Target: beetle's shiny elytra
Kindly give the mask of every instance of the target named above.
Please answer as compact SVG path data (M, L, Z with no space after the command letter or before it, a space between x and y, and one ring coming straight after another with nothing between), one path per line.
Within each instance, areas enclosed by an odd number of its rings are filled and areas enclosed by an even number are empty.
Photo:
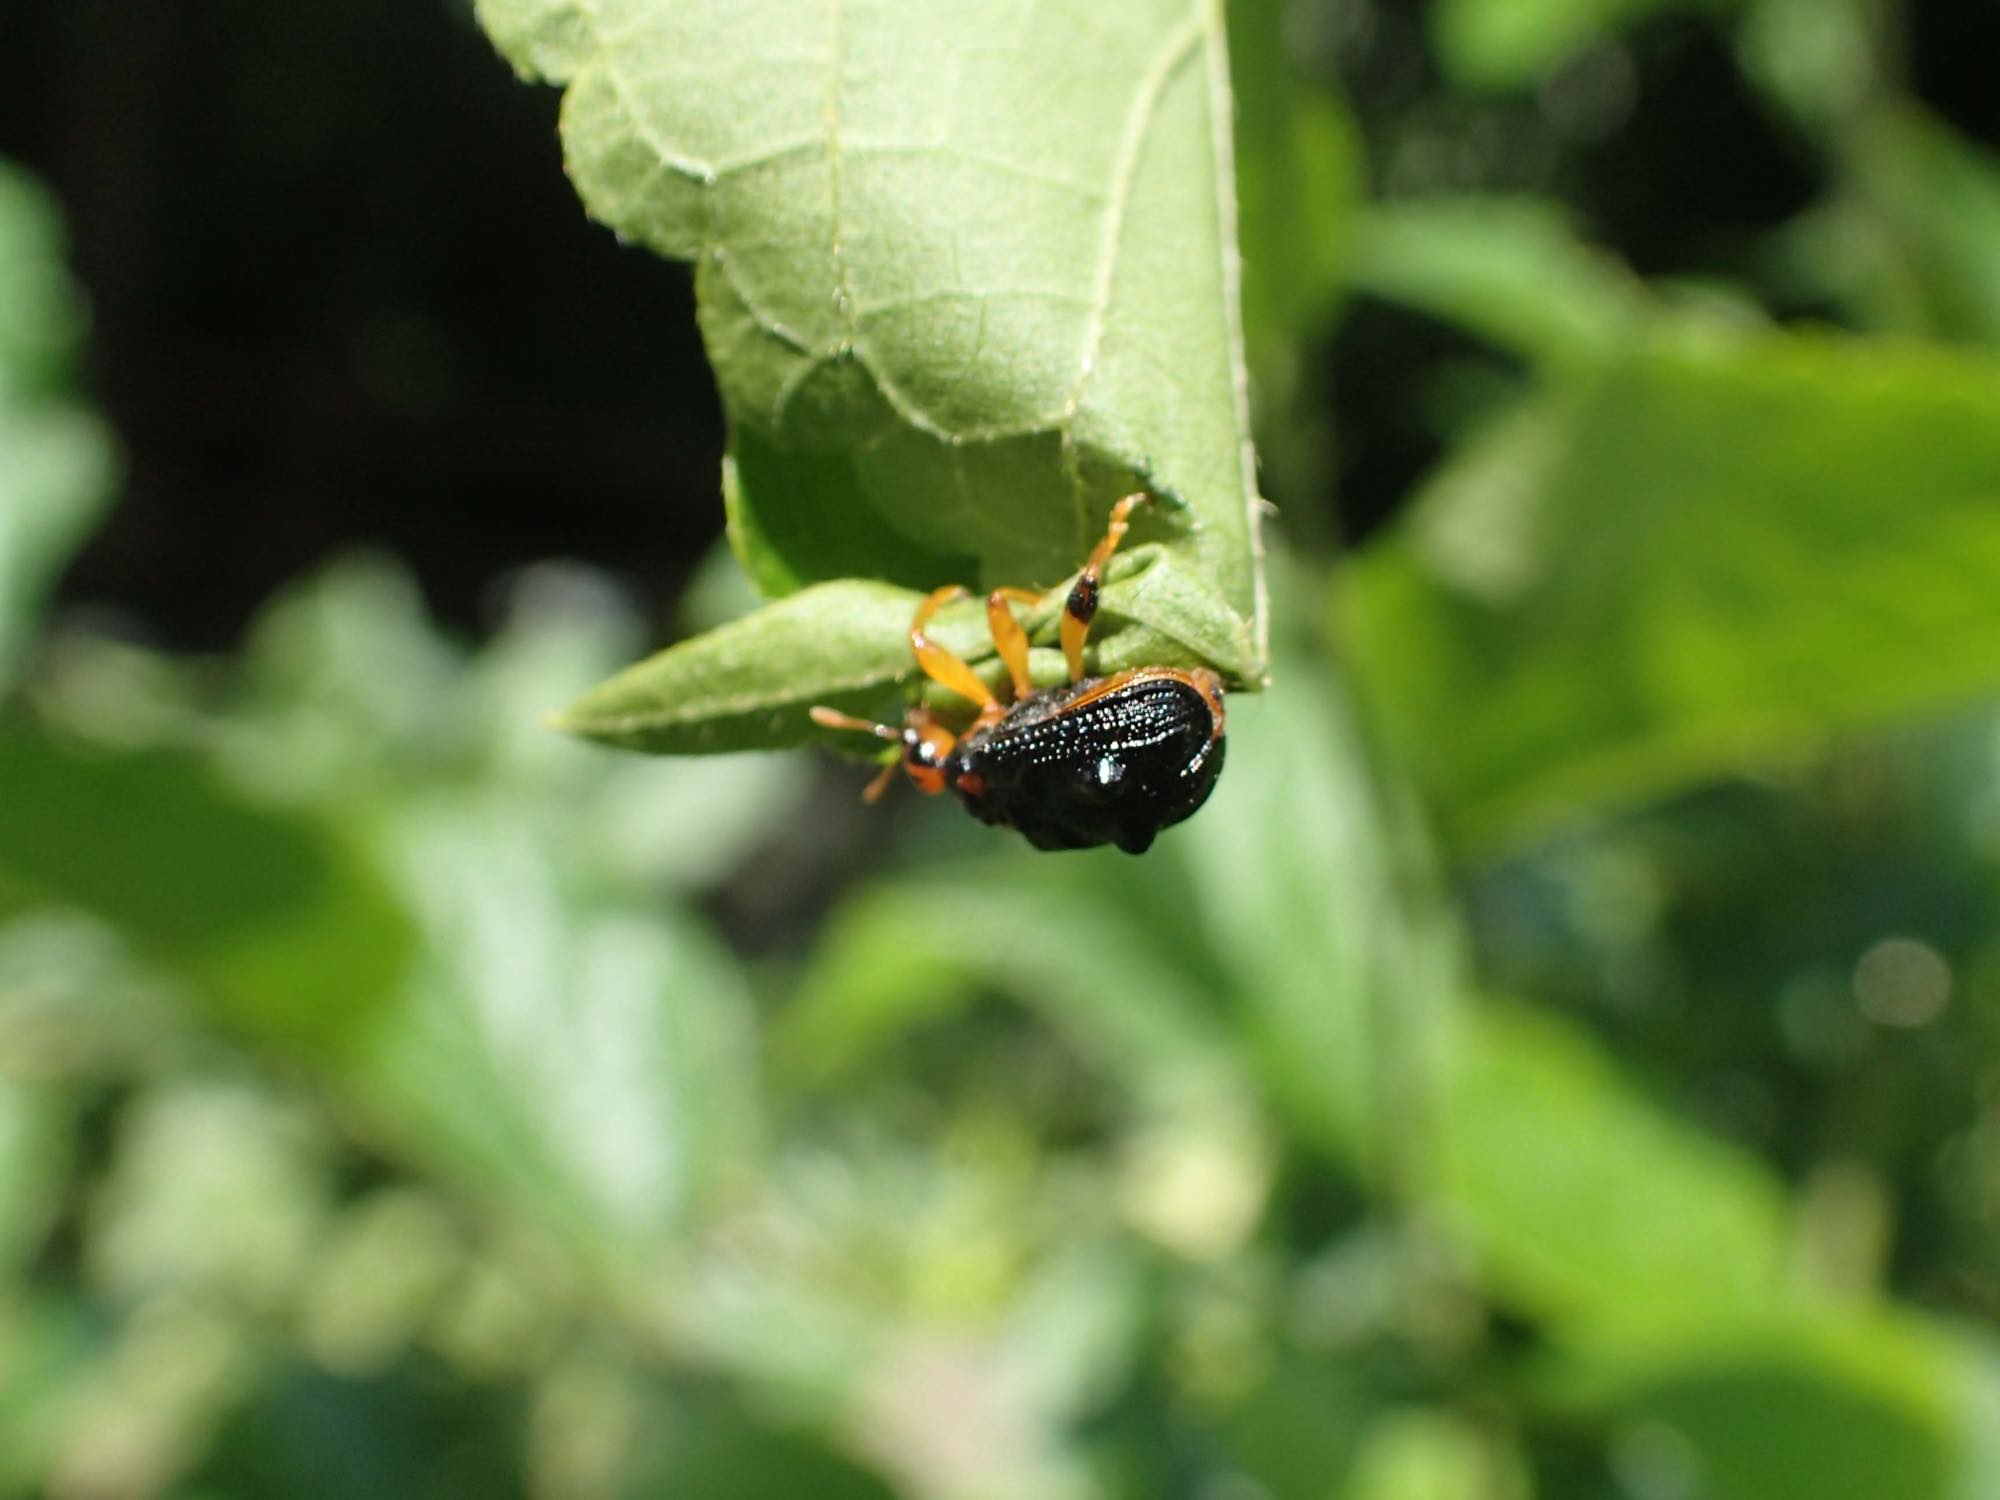
M951 790L974 816L991 825L1015 828L1039 849L1075 849L1110 843L1132 854L1145 851L1160 831L1191 816L1208 797L1223 765L1225 712L1221 680L1207 669L1141 668L1101 678L1084 675L1083 651L1097 604L1103 568L1128 529L1130 512L1147 497L1133 494L1113 508L1109 527L1067 595L1059 633L1072 680L1059 688L1035 689L1028 675L1028 640L1013 612L1014 602L1036 603L1040 596L1019 588L995 590L987 599L988 625L1013 687L1012 702L1001 703L961 659L927 636L927 627L936 610L965 591L941 588L921 603L910 628L911 649L922 672L978 706L978 715L962 735L951 732L919 704L900 727L873 724L821 706L810 711L821 726L866 732L901 745L901 753L867 789L869 801L879 797L898 767L927 795Z

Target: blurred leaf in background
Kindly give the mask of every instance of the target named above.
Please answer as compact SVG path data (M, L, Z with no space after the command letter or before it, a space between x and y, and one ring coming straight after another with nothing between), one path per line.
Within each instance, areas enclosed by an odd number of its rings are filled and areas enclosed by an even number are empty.
M107 429L68 396L69 377L84 330L83 300L66 270L63 243L54 209L37 183L13 165L0 160L0 689L4 689L18 670L40 604L53 574L101 513L111 493L115 464Z
M1424 770L1445 819L1474 840L1609 797L1651 796L1730 766L1809 749L1831 732L1991 692L2000 658L1991 601L2000 578L2000 534L1987 535L2000 493L2000 367L1987 359L1798 337L1727 337L1669 328L1561 383L1463 450L1416 504L1400 544L1376 547L1354 572L1352 639L1405 752Z
M1691 0L1446 0L1435 9L1432 31L1441 61L1454 83L1466 89L1506 90L1534 83L1593 42L1601 41L1619 28Z

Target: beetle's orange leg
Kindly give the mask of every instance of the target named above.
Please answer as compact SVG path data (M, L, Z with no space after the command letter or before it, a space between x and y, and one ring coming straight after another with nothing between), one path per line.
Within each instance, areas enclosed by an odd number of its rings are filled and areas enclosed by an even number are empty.
M999 707L994 695L964 661L926 634L927 623L942 605L966 594L967 590L955 585L933 591L918 608L909 631L910 646L919 667L926 675L985 710Z
M988 595L987 604L989 627L997 650L1010 676L1015 701L1019 702L1034 690L1029 672L1028 639L1010 605L1010 601L1028 604L1039 602L1040 596L1029 590L1014 588L999 588Z
M1138 505L1150 500L1150 495L1139 493L1123 497L1112 509L1106 533L1094 549L1068 595L1060 627L1060 637L1072 682L1085 677L1083 652L1089 629L1097 610L1103 568L1128 531L1130 514Z

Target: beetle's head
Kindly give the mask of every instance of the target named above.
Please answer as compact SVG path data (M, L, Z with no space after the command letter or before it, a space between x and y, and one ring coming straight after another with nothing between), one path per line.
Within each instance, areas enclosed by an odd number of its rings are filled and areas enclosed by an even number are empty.
M953 734L938 724L927 714L919 712L911 714L902 731L902 766L912 783L929 796L941 793L946 788L945 763L956 741Z

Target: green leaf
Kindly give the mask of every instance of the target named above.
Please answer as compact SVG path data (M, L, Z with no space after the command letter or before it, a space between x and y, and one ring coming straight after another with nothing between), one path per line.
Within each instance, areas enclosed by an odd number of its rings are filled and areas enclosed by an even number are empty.
M1735 51L1742 70L1770 101L1807 129L1823 134L1850 122L1865 105L1878 81L1883 32L1895 23L1871 0L1750 0L1736 29Z
M1936 1500L1988 1493L1996 1406L1991 1345L1892 1305L1795 1300L1789 1305L1745 1310L1742 1317L1692 1326L1682 1347L1651 1351L1573 1351L1553 1377L1536 1383L1564 1414L1618 1415L1647 1439L1628 1456L1635 1467L1679 1475L1683 1489L1728 1500L1754 1500L1795 1490L1835 1500L1867 1500L1886 1495Z
M171 1487L189 1497L281 1494L297 1500L364 1500L380 1494L431 1495L452 1491L500 1497L522 1494L514 1445L495 1437L523 1426L523 1404L516 1392L497 1381L468 1380L431 1360L411 1360L370 1379L341 1378L279 1343L259 1373L261 1380L220 1412L199 1414L203 1442L188 1453L190 1472ZM148 1412L155 1422L173 1419Z
M866 707L914 670L906 634L920 596L888 585L857 580L817 585L653 656L587 693L556 721L558 727L611 744L666 753L720 752L804 743L812 732L806 709L817 703ZM938 636L955 646L954 639L940 620Z
M0 391L55 393L65 386L84 331L84 299L65 268L66 249L54 200L31 176L9 162L0 159Z
M747 1411L739 1400L690 1388L672 1403L660 1402L645 1414L643 1458L622 1493L633 1497L669 1495L699 1497L810 1495L828 1500L895 1500L900 1491L858 1461L835 1451L819 1432L776 1425Z
M1702 1136L1644 1098L1583 1036L1547 1016L1485 1004L1467 1016L1439 1101L1437 1210L1478 1266L1481 1281L1498 1300L1577 1339L1655 1342L1771 1311L1783 1288L1788 1240L1785 1202L1780 1184L1751 1157Z
M1425 1409L1407 1409L1383 1414L1368 1429L1352 1474L1338 1493L1342 1500L1498 1500L1527 1492L1528 1481L1520 1456L1506 1450L1494 1432L1477 1425L1461 1414Z
M403 912L366 860L329 828L238 799L189 759L167 754L90 755L16 732L0 739L0 879L44 901L83 910L109 923L140 950L169 966L221 1022L256 1038L324 1054L342 1055L362 1038L396 998L412 942Z
M1348 1476L1380 1399L1360 1361L1342 1357L1313 1361L1289 1350L1277 1353L1260 1383L1235 1405L1223 1435L1233 1462L1273 1500L1321 1500L1344 1493L1337 1486Z
M1579 1028L1528 1009L1486 1002L1466 1016L1441 1079L1431 1216L1456 1242L1491 1300L1542 1329L1549 1340L1531 1387L1561 1413L1642 1421L1666 1449L1633 1453L1633 1464L1665 1464L1690 1492L1751 1500L1801 1487L1816 1496L1940 1496L1973 1492L1946 1482L1989 1460L1981 1433L1992 1396L1964 1338L1886 1303L1829 1297L1798 1272L1791 1208L1779 1178L1756 1156L1704 1135L1643 1094Z
M1455 930L1420 894L1422 856L1406 845L1408 807L1379 779L1353 705L1325 674L1301 663L1282 694L1248 701L1230 718L1230 756L1239 768L1221 779L1209 803L1166 848L1186 872L1188 921L1226 971L1245 1039L1260 1062L1268 1091L1303 1137L1366 1171L1378 1165L1413 1101L1405 1096L1457 984Z
M1889 265L1883 274L1907 276L1921 307L1924 327L1940 336L2000 346L2000 159L1921 110L1913 108L1876 114L1856 137L1855 168L1870 210L1880 217ZM1895 296L1893 289L1883 289L1875 297Z
M900 722L903 691L917 678L907 634L921 595L885 584L849 580L816 585L656 655L592 690L557 719L558 726L603 742L661 753L706 753L797 745L818 734L806 714L811 705L827 704ZM1131 666L1219 664L1239 682L1254 669L1251 641L1230 612L1219 607L1204 577L1172 551L1148 546L1114 557L1100 607L1103 636L1093 630L1092 657L1096 670L1108 673ZM940 612L932 634L998 682L998 666L981 602L967 601ZM1054 640L1062 595L1057 591L1021 617L1032 638L1046 645ZM1042 657L1038 678L1060 669L1057 658Z
M59 395L81 332L80 299L61 262L62 244L53 207L29 178L0 161L0 689L11 681L50 580L96 519L109 496L115 466L111 441L101 423Z
M1607 801L1635 799L1818 744L1830 734L1936 708L2000 686L2000 363L1984 358L1822 337L1692 338L1659 333L1622 358L1581 371L1496 426L1433 479L1401 531L1375 545L1350 572L1340 620L1355 662L1409 764L1455 835L1478 846Z
M64 1103L53 1089L0 1077L0 1285L11 1285L60 1211L62 1187L71 1151L70 1124Z
M1556 361L1602 354L1632 335L1648 303L1642 283L1614 258L1583 243L1555 205L1538 199L1441 198L1384 203L1369 208L1358 229L1354 276L1357 289L1401 303L1457 325L1503 349L1529 358Z
M1468 89L1510 90L1530 86L1574 53L1651 13L1674 7L1715 6L1723 0L1443 0L1433 13L1433 36L1446 71L1457 84Z
M1154 0L1111 8L1029 7L1001 12L969 0L801 8L768 0L695 0L668 6L637 0L480 0L482 22L519 70L565 85L563 132L570 173L593 215L662 254L695 262L699 316L730 420L730 534L749 573L769 592L858 577L922 589L955 580L982 586L1049 586L1079 566L1117 495L1142 487L1168 499L1137 530L1200 581L1209 619L1182 640L1248 642L1248 659L1214 663L1251 684L1262 677L1262 605L1237 299L1229 87L1219 0ZM850 593L863 625L870 600Z
M1793 1490L1832 1497L1947 1496L1946 1477L1982 1461L1978 1425L1968 1414L1980 1392L1970 1350L1949 1331L1883 1304L1827 1298L1798 1273L1790 1208L1780 1179L1756 1157L1698 1132L1641 1093L1581 1031L1548 1015L1488 1002L1466 1017L1440 1092L1435 1185L1429 1211L1460 1247L1492 1301L1535 1323L1550 1339L1535 1385L1560 1411L1642 1420L1665 1434L1672 1450L1660 1459L1719 1498L1753 1500Z
M590 1265L626 1270L658 1254L709 1198L741 1175L759 1097L745 1032L749 1004L738 968L703 929L672 906L611 900L525 807L476 796L410 813L385 832L386 858L404 879L423 939L412 1001L376 1032L355 1071L359 1098L377 1126L433 1171L561 1237Z
M1778 1354L1721 1361L1663 1381L1637 1402L1637 1410L1688 1439L1705 1492L1723 1500L1761 1500L1779 1494L1810 1494L1822 1500L1873 1500L1892 1495L1904 1500L1943 1500L1976 1492L1953 1483L1957 1460L1949 1410L1951 1394L1940 1388L1927 1410L1902 1402L1796 1355Z
M38 405L26 410L12 405L0 389L0 688L12 681L52 579L103 512L116 468L109 434L96 418L73 408Z
M45 1493L50 1463L80 1408L94 1378L101 1378L104 1347L109 1339L99 1305L30 1284L11 1295L3 1315L6 1338L0 1340L0 1493L10 1497Z
M1018 997L1073 1040L1079 1052L1137 1091L1212 1072L1228 1050L1199 984L1182 972L1133 914L1095 894L1089 882L1059 882L1015 859L970 874L872 888L836 912L776 1041L779 1055L794 1075L814 1081L844 1072L898 1034L966 1005L982 987Z

